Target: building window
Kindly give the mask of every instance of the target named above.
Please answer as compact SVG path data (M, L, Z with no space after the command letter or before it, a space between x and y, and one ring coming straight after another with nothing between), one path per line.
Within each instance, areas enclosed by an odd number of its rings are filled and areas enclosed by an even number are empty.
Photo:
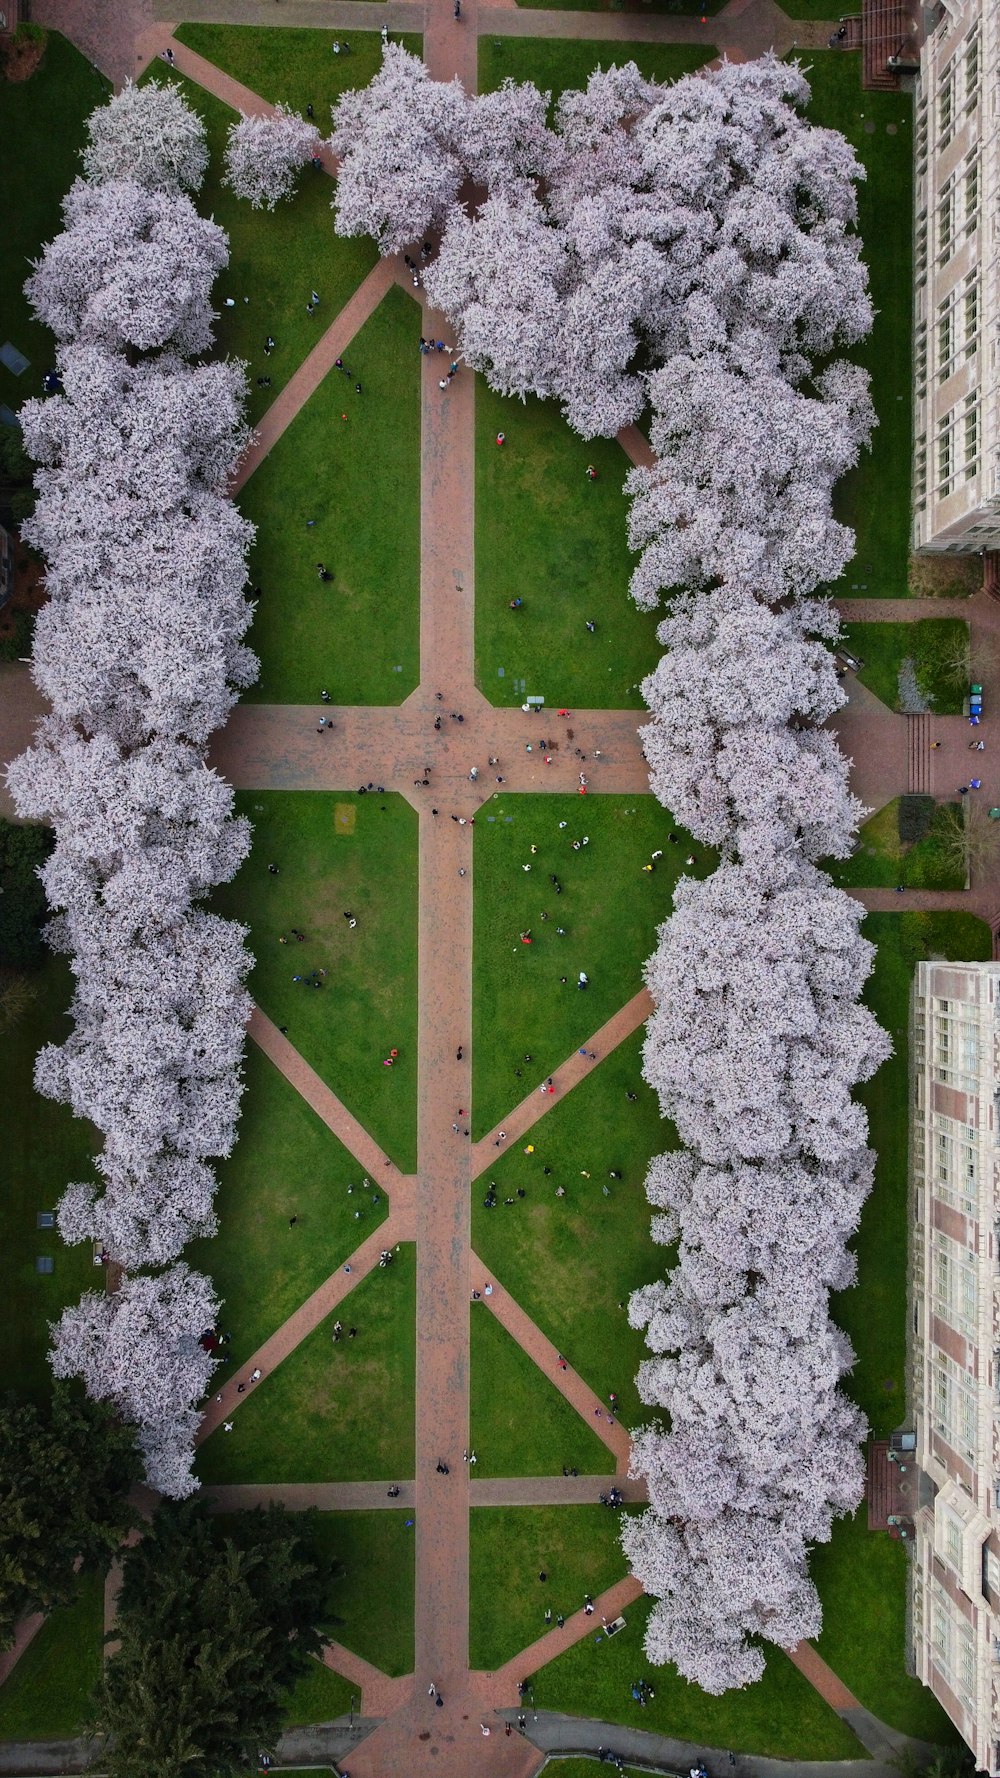
M956 1572L961 1573L962 1565L962 1529L958 1522L949 1515L945 1522L945 1554L948 1561Z
M980 50L978 30L973 29L967 38L965 52L964 79L966 112L972 110L978 102L979 94Z
M979 170L978 157L974 155L969 157L965 165L964 181L965 231L967 235L975 231L979 220Z
M953 176L941 193L937 208L937 250L939 263L943 263L950 257L955 233L957 184Z
M963 300L964 346L966 358L972 357L978 348L979 318L979 273L974 271L967 276Z
M953 448L954 412L953 410L939 420L936 444L937 452L937 493L940 498L945 498L951 492L953 473ZM944 1078L940 1067L937 1071L937 1078Z
M979 421L978 396L976 392L971 392L966 398L964 406L964 443L965 477L970 480L977 472L979 456Z
M955 93L955 68L953 59L941 79L937 99L937 116L939 140L937 146L938 152L943 151L951 139L954 127Z

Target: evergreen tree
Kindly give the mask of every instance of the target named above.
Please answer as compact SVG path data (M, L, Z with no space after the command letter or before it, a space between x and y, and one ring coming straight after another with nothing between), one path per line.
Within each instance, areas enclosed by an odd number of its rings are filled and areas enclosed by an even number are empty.
M12 1401L0 1406L0 1647L11 1646L17 1621L28 1612L70 1601L76 1588L74 1563L79 1556L85 1566L106 1563L135 1519L126 1496L141 1470L131 1428L122 1427L105 1406L83 1399L67 1384L57 1384L50 1405L44 1409Z
M162 1506L147 1536L126 1555L116 1626L121 1648L108 1662L98 1694L98 1729L109 1738L100 1763L109 1778L229 1778L253 1765L261 1749L273 1751L281 1729L286 1692L323 1646L330 1584L338 1570L316 1547L312 1515L289 1515L280 1507L244 1513L224 1521L210 1516L203 1504L191 1500Z

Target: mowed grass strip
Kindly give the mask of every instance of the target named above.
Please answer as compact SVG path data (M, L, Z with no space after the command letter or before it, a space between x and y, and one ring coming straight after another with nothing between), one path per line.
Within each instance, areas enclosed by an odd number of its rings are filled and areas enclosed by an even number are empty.
M495 796L477 816L475 829L473 1009L474 1025L474 1137L482 1136L641 989L643 965L655 948L657 927L670 912L674 885L679 874L703 875L712 868L712 855L692 842L652 797L612 795ZM578 987L579 973L589 976L589 987ZM521 943L520 933L531 931L532 944Z
M498 706L521 704L526 696L543 695L550 706L642 708L638 685L655 666L661 652L656 640L657 614L639 612L628 592L633 560L626 543L627 504L622 489L630 463L615 439L582 440L572 433L554 401L505 399L479 379L476 388L476 677L485 697ZM587 479L588 464L598 469L597 481ZM521 597L522 607L512 611L509 601Z
M908 597L911 460L912 323L912 97L905 93L861 92L860 53L821 49L790 53L803 62L813 94L805 115L811 123L841 131L854 148L868 175L858 189L859 225L875 318L871 335L844 355L868 370L878 423L870 450L837 486L834 503L836 517L856 530L856 554L832 589L838 597Z
M307 106L312 103L320 134L330 134L330 108L343 91L365 87L382 66L382 46L380 32L351 31L348 36L349 52L334 54L332 46L335 39L343 45L345 36L329 29L194 23L179 25L174 37L269 102L285 104L305 115ZM418 33L393 33L393 39L419 55L423 40Z
M864 1503L853 1518L835 1521L830 1544L816 1546L811 1556L811 1572L823 1605L823 1630L815 1645L820 1654L865 1707L894 1729L921 1740L960 1746L960 1737L931 1691L906 1670L909 1561L906 1545L883 1532L869 1533Z
M217 910L250 925L250 947L257 959L248 986L262 1009L280 1027L287 1027L289 1040L405 1172L414 1170L416 1155L416 1066L417 816L400 795L344 795L322 792L255 791L238 794L237 805L254 825L253 849L234 880L216 894ZM317 989L306 979L322 968L326 973ZM393 1067L382 1066L393 1047L400 1053ZM358 923L352 929L344 914L352 913Z
M718 53L713 45L633 42L610 43L599 40L486 36L479 39L478 88L480 93L497 90L508 77L519 83L530 80L542 91L549 91L555 100L568 88L583 90L594 71L634 62L643 76L660 81L673 81L703 66Z
M402 1245L389 1268L374 1270L273 1372L251 1388L234 1417L234 1433L227 1435L221 1427L205 1442L198 1459L198 1472L203 1483L365 1481L412 1476L414 1461L415 1261L413 1245ZM344 1337L335 1344L331 1335L337 1318L343 1323ZM357 1326L357 1338L348 1337L350 1327Z
M363 1189L363 1169L274 1065L249 1040L246 1059L246 1088L234 1154L219 1167L220 1186L215 1205L220 1229L215 1237L192 1243L184 1250L187 1263L210 1274L223 1303L218 1325L232 1336L224 1351L231 1364L240 1367L385 1218L389 1205L379 1188Z
M961 829L964 817L961 805L956 803L938 805L933 812L930 831L917 842L902 842L899 837L900 799L896 798L868 819L858 831L858 848L848 860L828 861L828 868L834 881L842 886L898 886L961 890L965 888L966 874L963 865L953 856L953 838L956 828Z
M42 374L52 365L55 345L51 332L33 317L22 287L43 247L60 232L62 201L74 179L83 172L78 155L86 140L85 119L110 96L110 84L59 32L49 31L42 62L26 82L0 82L3 115L0 124L0 188L3 192L3 251L0 255L0 342L9 341L30 360L29 368L16 378L6 366L0 366L0 400L16 411L26 398L40 395Z
M471 1331L470 1448L477 1452L476 1478L531 1475L559 1475L564 1467L577 1468L582 1474L605 1475L614 1472L614 1456L588 1424L483 1304L472 1304Z
M904 659L912 661L919 689L936 714L961 714L968 685L954 675L949 663L968 645L969 627L963 619L933 618L907 622L844 623L844 642L850 654L863 662L856 676L892 710L900 711L899 674Z
M653 1602L643 1599L625 1611L626 1629L609 1641L600 1627L535 1674L533 1700L536 1707L659 1732L699 1746L736 1749L748 1753L794 1760L859 1760L867 1757L856 1738L782 1652L767 1645L765 1675L760 1683L714 1697L682 1679L673 1667L652 1667L641 1646ZM644 1708L632 1696L632 1686L643 1678L654 1693Z
M331 1609L340 1622L331 1623L330 1637L386 1673L395 1677L411 1672L414 1664L414 1533L412 1512L384 1510L319 1513L316 1523L317 1541L330 1557L341 1563L345 1573L332 1585Z
M620 1545L620 1514L597 1504L590 1506L542 1507L474 1507L470 1515L470 1664L473 1669L495 1670L554 1627L556 1613L569 1617L583 1606L587 1593L595 1598L625 1576L628 1568ZM554 1615L550 1624L544 1621L547 1608Z
M72 1604L54 1608L0 1690L0 1740L27 1740L66 1737L80 1733L93 1712L92 1693L101 1675L104 1626L104 1587L102 1574L89 1572L80 1579L78 1595Z
M4 1089L0 1097L0 1136L5 1164L4 1190L0 1202L0 1235L3 1241L5 1310L0 1322L0 1364L5 1386L35 1401L45 1399L52 1388L47 1356L49 1341L48 1324L90 1287L103 1289L104 1272L93 1264L90 1243L66 1247L55 1228L37 1229L37 1214L53 1211L70 1182L97 1179L93 1159L100 1145L99 1133L85 1120L75 1118L69 1107L38 1095L33 1084L34 1059L45 1043L63 1043L71 1031L67 1011L74 986L67 961L53 957L24 975L31 997L16 1024L3 1033ZM37 1257L55 1261L50 1276L36 1271Z
M673 1127L661 1118L656 1096L641 1078L642 1029L593 1066L592 1072L544 1117L530 1133L535 1153L526 1156L520 1143L504 1154L473 1187L473 1246L479 1257L604 1403L616 1392L620 1422L631 1429L651 1419L652 1411L641 1402L634 1382L640 1364L647 1355L642 1332L629 1326L626 1310L631 1291L668 1274L673 1251L653 1244L644 1181L651 1157L677 1145ZM492 1179L496 1179L497 1208L487 1209L484 1202Z
M243 360L248 366L248 411L255 425L376 262L377 254L369 239L341 240L334 235L330 207L333 185L328 175L305 166L294 195L271 211L254 209L222 183L226 138L238 114L198 84L158 61L143 75L141 83L174 84L205 125L210 159L203 188L192 199L201 214L212 216L229 236L230 260L213 287L213 304L217 311L215 356ZM306 312L313 288L322 300L315 314ZM269 335L276 341L269 355L264 349ZM271 378L270 386L258 387L257 378Z
M315 703L326 688L335 704L399 704L413 688L419 676L420 309L407 294L393 286L344 354L345 373L331 369L251 477L239 498L242 511L258 528L250 563L251 582L261 590L248 640L261 658L261 678L246 696L257 702ZM319 578L320 564L333 576L329 582Z

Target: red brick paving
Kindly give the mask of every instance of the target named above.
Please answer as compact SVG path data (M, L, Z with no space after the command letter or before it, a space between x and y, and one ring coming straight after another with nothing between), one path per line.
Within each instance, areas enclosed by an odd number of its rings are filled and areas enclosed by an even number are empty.
M787 1650L789 1658L809 1682L835 1711L861 1709L858 1701L809 1642L801 1642Z

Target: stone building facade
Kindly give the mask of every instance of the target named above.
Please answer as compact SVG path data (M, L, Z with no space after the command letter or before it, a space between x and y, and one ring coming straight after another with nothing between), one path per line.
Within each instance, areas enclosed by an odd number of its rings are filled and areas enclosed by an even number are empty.
M927 961L917 967L914 991L911 1153L913 1184L913 1398L921 1488L914 1520L913 1635L917 1674L935 1694L987 1772L1000 1772L1000 1121L1000 963L953 964Z
M941 0L924 11L928 26L914 98L914 414L913 545L920 550L971 552L1000 549L1000 196L1000 4L995 0Z

